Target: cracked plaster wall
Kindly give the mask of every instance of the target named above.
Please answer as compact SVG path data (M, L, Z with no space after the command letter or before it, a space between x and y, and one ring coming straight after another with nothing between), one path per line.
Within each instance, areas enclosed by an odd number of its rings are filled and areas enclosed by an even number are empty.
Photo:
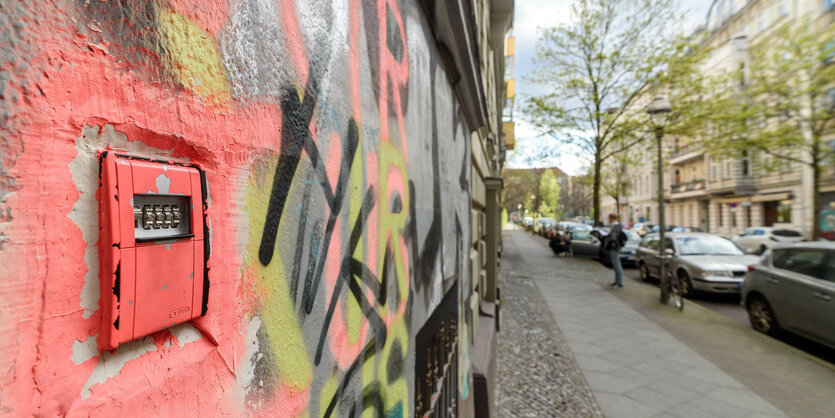
M413 415L415 336L449 288L459 289L459 396L466 401L470 376L468 349L472 285L469 281L470 129L463 120L422 11L415 1L377 0L272 0L44 1L25 3L0 0L0 301L0 415L116 416L121 414L319 416L374 412L390 416ZM109 148L196 163L206 170L209 186L210 293L207 317L140 338L103 354L96 349L99 327L97 151Z

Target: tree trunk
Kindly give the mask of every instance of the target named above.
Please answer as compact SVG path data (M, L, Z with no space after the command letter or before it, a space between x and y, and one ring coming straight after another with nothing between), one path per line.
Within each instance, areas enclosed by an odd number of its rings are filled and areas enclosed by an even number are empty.
M620 217L620 194L616 192L615 199L616 208L615 206L615 212L618 216L618 219L621 220Z
M594 225L596 226L600 224L601 217L600 212L600 204L601 170L600 151L595 152L594 165L593 192L593 209L592 207Z
M820 158L820 154L819 149L820 145L820 141L816 138L813 143L812 163L813 177L812 216L813 227L812 230L812 240L819 240L821 231L820 228L820 179L821 175Z

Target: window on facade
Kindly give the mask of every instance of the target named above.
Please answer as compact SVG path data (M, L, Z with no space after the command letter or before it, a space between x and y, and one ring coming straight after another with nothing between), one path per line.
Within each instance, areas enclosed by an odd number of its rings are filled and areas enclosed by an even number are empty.
M824 3L827 10L832 9L835 5L835 1L831 0L824 0Z
M741 166L741 175L746 176L750 175L750 159L747 150L743 152L743 156L740 162Z
M718 224L720 227L724 226L724 215L723 206L724 205L720 204L716 207L718 207Z
M733 168L733 161L727 160L724 162L723 173L723 178L731 178L733 173L732 166Z
M741 62L739 66L739 71L740 85L745 86L746 84L745 63Z
M718 177L718 169L716 163L711 163L710 166L710 180L713 181L717 181Z
M730 215L732 227L737 227L738 225L737 218L738 208L732 208L731 211Z
M777 223L791 223L791 201L781 201L777 207Z
M764 12L760 12L759 17L758 27L758 31L760 32L764 31L765 27L765 12L763 11Z
M787 159L782 159L780 166L782 172L786 172L791 171L792 167L792 161L791 161Z
M784 16L788 14L788 9L785 3L781 3L779 7L779 12L780 16Z

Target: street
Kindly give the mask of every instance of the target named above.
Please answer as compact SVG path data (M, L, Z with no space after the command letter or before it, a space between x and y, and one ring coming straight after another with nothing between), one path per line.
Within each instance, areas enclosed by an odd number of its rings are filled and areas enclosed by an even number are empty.
M746 315L736 298L706 296L688 300L683 312L658 303L658 291L654 284L640 282L634 269L626 269L629 279L621 290L611 290L612 271L591 259L554 257L544 239L519 230L504 230L502 259L503 334L499 348L499 412L507 412L512 404L517 415L571 415L576 409L560 408L564 403L544 403L517 388L542 385L539 371L547 367L561 367L560 376L572 376L577 369L585 379L585 384L564 380L560 392L582 394L589 390L604 416L830 416L835 406L835 371L831 350L818 350L809 342L782 341L757 333L748 325ZM556 366L544 347L515 349L523 341L514 341L514 332L529 335L552 334L539 342L548 341L557 353L565 352ZM541 309L556 322L554 328L529 324L524 331L513 330L516 314L536 315ZM547 309L542 309L529 296L521 303L511 293L529 292L537 290ZM507 373L509 363L527 370Z
M745 327L750 328L748 314L740 302L740 297L735 295L719 294L703 294L694 295L686 300L686 304L695 303L722 315L736 322ZM785 343L831 364L835 365L835 349L828 347L795 334L784 333L779 339ZM624 277L630 279L633 284L642 285L657 289L658 281L647 282L640 279L640 274L637 268L624 266Z

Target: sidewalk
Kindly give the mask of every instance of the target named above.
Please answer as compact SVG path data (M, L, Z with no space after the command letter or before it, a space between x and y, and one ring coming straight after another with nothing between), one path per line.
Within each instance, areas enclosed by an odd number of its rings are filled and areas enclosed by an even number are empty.
M516 270L524 268L522 275L528 274L539 289L561 333L603 413L609 417L639 417L662 416L695 417L731 416L735 417L758 416L786 416L782 412L738 380L734 378L616 296L614 292L600 287L599 280L612 280L601 275L611 273L595 263L582 260L556 258L530 235L520 231L505 231L504 241L503 272L506 281L519 277ZM523 267L516 263L504 262L519 256L524 260ZM827 414L827 410L819 410L818 414ZM503 287L502 296L508 297Z

